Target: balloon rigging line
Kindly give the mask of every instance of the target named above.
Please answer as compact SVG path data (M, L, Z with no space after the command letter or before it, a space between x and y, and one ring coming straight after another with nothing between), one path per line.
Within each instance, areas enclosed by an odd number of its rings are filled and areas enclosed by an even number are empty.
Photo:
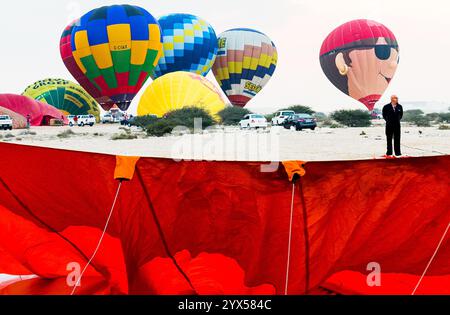
M438 253L443 242L450 228L450 221L445 231L441 238L439 243L436 249L424 271L416 286L413 291L411 295L415 295L425 276L428 271L428 270L435 258Z
M428 150L419 148L411 147L413 146L403 145L402 146L412 149L424 152L437 153L441 155L448 155L448 153L444 153L436 150Z
M81 285L80 284L81 280L88 268L91 264L95 258L102 244L110 223L119 196L121 189L122 185L122 181L120 181L110 212L103 231L96 248L93 254L86 265L82 272L78 278L76 283L71 294L72 296L76 293L77 287Z
M286 274L285 291L285 295L288 295L289 283L290 269L291 259L292 239L293 222L294 212L295 189L296 188L295 181L293 181L292 196L290 218L289 235L288 248Z

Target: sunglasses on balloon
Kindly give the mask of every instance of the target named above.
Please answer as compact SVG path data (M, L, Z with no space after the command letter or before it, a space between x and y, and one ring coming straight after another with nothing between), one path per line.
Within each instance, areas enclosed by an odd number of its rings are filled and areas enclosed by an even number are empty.
M333 50L326 54L326 55L330 55L335 54L340 52L344 52L350 50L354 50L375 49L375 54L378 59L383 60L388 60L391 56L391 49L396 49L398 52L399 46L397 45L359 45L361 46L356 46L348 47L341 49L337 49Z

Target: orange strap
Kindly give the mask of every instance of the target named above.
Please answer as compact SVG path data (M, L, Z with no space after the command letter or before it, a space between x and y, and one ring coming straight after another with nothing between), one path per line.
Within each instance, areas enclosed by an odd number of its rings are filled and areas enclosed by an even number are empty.
M132 180L133 177L135 172L136 165L140 158L141 157L132 157L120 156L116 156L116 167L114 177L117 180Z
M307 162L301 161L286 161L282 163L288 175L291 182L294 181L296 175L300 177L302 177L306 175L306 171L304 167Z

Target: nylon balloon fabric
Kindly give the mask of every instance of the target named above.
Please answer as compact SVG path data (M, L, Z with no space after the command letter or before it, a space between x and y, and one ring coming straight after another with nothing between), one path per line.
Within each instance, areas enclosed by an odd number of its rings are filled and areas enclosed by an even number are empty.
M71 35L71 48L73 57L77 66L83 74L98 91L101 96L107 99L99 98L99 102L107 111L113 104L107 100L109 99L123 110L127 110L131 102L147 80L160 59L162 51L161 32L159 25L154 17L148 12L140 7L128 5L117 5L95 9L83 16L78 23L73 27ZM79 84L83 85L87 81L81 80ZM86 90L90 90L92 86L86 86Z
M399 55L400 49L396 37L390 29L381 23L370 20L354 20L341 25L329 34L323 43L320 54L320 61L322 69L327 77L340 91L365 105L369 111L373 111L375 106L387 89L396 72L400 59Z
M115 210L100 251L93 260L77 294L274 294L285 294L292 185L283 166L273 173L260 172L263 163L178 161L167 159L141 158L137 163L133 178L123 183ZM450 202L448 170L450 166L450 156L405 159L306 163L306 174L295 186L290 275L287 294L313 294L319 288L332 286L337 293L351 293L370 262L378 262L388 277L383 289L386 294L412 294L415 282L398 284L403 278L397 274L420 277L435 250L450 219ZM119 184L115 179L116 156L38 148L0 143L0 257L0 274L31 276L1 285L0 294L69 294L67 265L77 263L83 268L91 256L101 235ZM450 240L447 236L435 258L418 293L445 293L450 273ZM355 292L370 294L366 289ZM77 180L89 177L89 182Z
M161 17L158 21L163 35L163 55L154 71L153 78L158 78L166 74L179 71L191 72L196 74L205 76L210 72L215 60L218 48L217 36L213 28L208 22L201 18L188 14L173 14Z
M223 91L228 97L232 104L236 106L245 107L269 82L275 72L278 60L278 54L275 44L264 34L258 31L250 29L234 29L222 33L219 37L219 47L218 56L213 68L214 74Z
M100 117L100 110L97 102L79 85L69 81L61 79L44 79L46 80L41 80L34 83L25 89L23 95L30 97L38 101L49 104L58 109L65 115L94 115L99 121Z
M202 76L188 72L173 72L165 75L157 79L147 87L139 103L138 110L138 115L141 116L152 114L161 117L172 111L181 109L187 107L198 107L203 109L210 113L214 118L219 119L218 113L226 107L225 102L219 90L212 83Z

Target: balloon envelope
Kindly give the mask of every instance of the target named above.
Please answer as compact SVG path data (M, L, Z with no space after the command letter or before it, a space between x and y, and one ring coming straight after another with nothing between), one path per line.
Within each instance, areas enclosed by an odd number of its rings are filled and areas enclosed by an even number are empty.
M219 36L219 49L217 59L213 67L213 71L221 87L230 100L233 105L243 107L263 89L272 77L276 69L278 58L277 50L273 42L264 34L255 30L247 29L234 29L225 32Z
M73 29L80 24L80 20L76 20L68 26L66 28L63 33L61 37L60 44L60 51L61 57L66 67L75 79L82 85L85 90L101 104L107 110L115 104L109 97L101 95L100 91L85 75L77 64L73 55L72 50L72 44L71 42Z
M62 120L66 123L68 122L66 117L57 109L52 106L45 103L40 102L28 97L19 95L9 94L0 94L0 106L16 113L26 118L27 118L29 114L31 126L36 126L49 125L51 119L55 119Z
M190 72L205 76L209 73L214 63L218 48L217 36L214 30L210 24L201 18L188 14L170 14L159 19L159 23L163 34L163 55L154 71L153 77L158 78L168 73L180 71Z
M61 79L47 79L45 80L37 81L31 85L24 91L23 95L30 97L38 101L46 103L60 110L64 115L80 115L93 114L97 119L100 119L100 111L97 102L79 85L69 81Z
M362 103L372 111L388 87L396 72L399 61L399 46L395 36L384 24L369 20L355 20L344 24L335 29L325 40L321 48L320 57L321 66L326 76L339 90Z
M187 72L174 72L161 77L154 81L145 91L140 101L138 108L138 115L141 116L152 114L162 117L169 112L187 107L199 107L205 109L217 119L217 113L224 109L226 106L219 90L210 82L202 76Z
M72 55L78 68L99 93L100 97L96 93L92 94L107 111L115 103L123 110L127 110L132 100L147 80L158 62L162 52L161 31L156 19L148 12L140 7L128 5L115 5L108 7L104 7L92 10L81 18L78 25L74 24L70 37ZM80 84L90 90L92 86L86 85L86 80L78 80ZM71 69L72 74L78 71Z

